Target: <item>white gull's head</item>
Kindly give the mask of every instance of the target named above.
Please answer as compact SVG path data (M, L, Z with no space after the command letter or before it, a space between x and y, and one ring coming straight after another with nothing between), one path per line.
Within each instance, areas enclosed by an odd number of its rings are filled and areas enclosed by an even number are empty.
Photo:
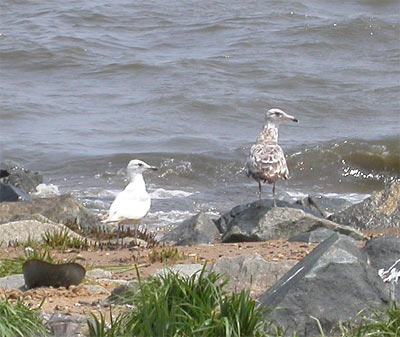
M298 121L295 117L290 115L286 113L282 110L280 109L275 108L268 110L265 114L265 119L267 123L271 124L278 125L283 122L287 121L298 122Z
M129 176L133 176L137 174L142 174L144 171L149 170L154 170L152 171L158 170L158 168L150 165L140 160L136 159L130 161L127 167L127 172Z

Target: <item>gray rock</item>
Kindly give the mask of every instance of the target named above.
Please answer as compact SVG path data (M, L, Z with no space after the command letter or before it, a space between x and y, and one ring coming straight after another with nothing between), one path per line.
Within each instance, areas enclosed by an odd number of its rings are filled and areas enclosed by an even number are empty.
M384 269L384 271L388 271L400 258L400 237L396 236L382 236L384 237L374 238L368 241L366 245L363 249L363 251L367 256L368 261L371 266L378 272L380 269ZM389 289L393 300L400 304L400 284L399 282L396 284L385 283ZM400 262L394 267L398 270L400 270Z
M28 194L21 190L13 186L8 184L0 183L0 202L7 202L26 201L31 200L31 198Z
M72 195L67 194L55 197L36 199L29 201L16 203L14 202L6 202L0 203L0 224L6 223L19 220L28 220L33 218L35 214L39 214L56 223L60 223L65 225L72 229L78 228L86 232L98 230L102 228L98 218L81 205Z
M172 242L178 245L187 245L204 244L208 244L212 242L219 237L219 233L217 228L214 223L205 212L201 212L196 215L184 221L179 225L163 236L160 241L163 242Z
M3 182L14 186L25 192L29 193L35 191L37 185L43 183L43 177L40 173L36 172L31 172L30 170L23 168L17 164L11 161L5 161L1 167L6 170L10 175L4 178L3 177Z
M368 265L364 256L355 245L354 239L336 233L322 243L300 262L296 265L275 285L258 299L263 308L278 308L266 315L266 320L272 320L287 329L289 334L297 330L300 336L315 336L319 335L316 323L311 317L312 316L319 320L325 332L329 333L338 323L356 319L358 313L362 310L367 310L377 305L386 305L389 301L389 293L374 269Z
M232 221L237 217L244 213L253 213L255 217L259 214L264 214L273 208L273 201L270 199L262 199L262 200L236 206L227 213L223 214L222 216L215 220L213 220L218 229L221 234L224 234L229 228ZM298 204L292 204L286 201L276 200L277 207L290 207L298 209L302 209L307 212L307 210L302 206Z
M0 179L7 177L10 175L8 171L4 169L0 169Z
M86 318L67 315L59 313L42 313L43 320L46 325L50 328L50 333L52 337L81 337L86 336L88 331Z
M291 260L283 261L278 263L265 261L259 254L245 255L233 258L221 258L208 268L208 270L222 275L222 278L229 281L225 288L227 291L239 292L243 290L249 290L252 296L259 296L272 286L289 270L297 263L297 261Z
M325 218L327 218L331 215L342 211L346 209L351 206L353 206L351 202L345 199L341 198L333 198L322 195L317 194L314 194L296 202L301 205L305 208L310 210L314 213L319 215Z
M105 278L103 279L111 279L112 277L112 273L103 269L94 269L86 272L86 278L94 280Z
M100 302L101 305L108 305L112 303L117 303L119 302L121 298L123 298L125 293L129 291L138 291L140 287L138 281L134 280L135 281L129 281L128 283L120 285L113 289L110 296L106 299Z
M24 284L25 286L24 278L22 274L17 274L15 275L11 275L6 277L0 278L0 288L6 289L9 290L16 290L21 289L19 290L25 289Z
M97 282L103 284L116 285L120 286L121 285L125 285L130 284L128 283L132 281L130 281L119 279L100 278L96 279Z
M47 220L42 217L42 221L32 220L26 220L18 221L7 223L0 225L0 247L6 247L11 246L17 244L24 244L30 242L34 242L43 243L43 236L47 233L66 231L70 237L74 237L80 239L84 239L84 237L74 232L67 227L61 224L57 224L49 222L41 222ZM90 240L87 242L91 242Z
M170 268L164 268L157 271L154 275L155 276L162 276L167 274L170 272L176 273L182 276L186 277L190 277L196 273L197 273L204 267L200 264L179 264L175 265Z
M253 208L247 208L235 216L228 225L228 229L221 239L222 242L264 241L287 238L306 232L312 231L318 228L326 228L352 237L358 240L365 239L364 235L358 231L346 226L342 226L328 220L316 217L300 209L283 207L275 207L270 209L264 208L255 209Z
M299 234L289 238L288 242L296 242L315 243L320 243L325 240L329 237L335 232L331 230L324 228L320 228L309 232L307 232Z
M386 187L384 190L374 194L370 197L340 212L329 217L333 221L337 223L363 229L367 229L400 227L400 181L397 181Z
M110 295L111 293L110 291L103 287L99 285L87 285L83 286L88 290L89 293L94 294L103 294Z

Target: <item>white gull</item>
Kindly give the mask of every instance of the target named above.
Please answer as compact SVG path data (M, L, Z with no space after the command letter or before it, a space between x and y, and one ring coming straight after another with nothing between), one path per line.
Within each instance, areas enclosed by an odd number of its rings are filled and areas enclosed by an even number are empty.
M113 202L110 207L108 218L103 222L121 222L119 221L138 224L143 217L145 217L149 210L151 205L151 198L146 189L145 181L144 181L142 173L147 170L157 170L157 168L137 159L135 159L130 161L127 167L127 172L130 182L123 191L119 193Z
M248 177L251 177L257 181L259 185L259 198L261 201L261 182L266 183L273 184L272 190L274 207L276 207L275 194L275 184L278 179L287 180L289 177L289 172L283 151L278 144L278 127L280 123L287 121L298 122L298 120L292 116L279 109L274 108L267 111L265 115L266 124L257 139L255 144L251 148L246 164L245 170Z

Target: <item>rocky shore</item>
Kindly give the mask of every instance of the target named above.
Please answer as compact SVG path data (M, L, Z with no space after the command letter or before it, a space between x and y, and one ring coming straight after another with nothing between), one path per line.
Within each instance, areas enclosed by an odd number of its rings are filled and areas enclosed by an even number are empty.
M237 206L216 218L200 213L178 225L160 239L161 243L176 253L173 259L153 258L156 251L154 244L134 238L134 231L123 236L101 224L100 219L89 211L70 194L45 198L33 198L32 193L44 178L38 173L33 173L14 164L6 163L0 189L0 260L22 257L26 243L41 241L48 231L63 230L72 237L86 239L94 245L87 249L54 250L53 254L60 262L74 258L86 268L87 272L83 283L69 288L48 288L26 289L23 274L17 274L0 279L0 296L12 299L21 298L35 306L46 298L42 307L44 318L52 330L54 336L83 336L86 332L86 319L91 312L106 311L112 302L112 294L122 292L135 284L137 276L134 267L138 265L143 277L154 275L164 268L171 268L182 273L190 274L200 270L206 261L208 270L221 274L230 281L228 286L230 291L248 289L262 308L275 309L265 316L291 333L297 331L300 336L318 336L318 328L313 317L317 318L325 331L329 331L341 322L353 321L361 310L369 311L395 300L400 306L400 262L395 266L400 257L400 181L394 182L358 204L352 204L345 200L313 195L292 204L280 200L274 208L271 200L264 200ZM106 244L100 233L104 233L109 243L114 234L113 244Z

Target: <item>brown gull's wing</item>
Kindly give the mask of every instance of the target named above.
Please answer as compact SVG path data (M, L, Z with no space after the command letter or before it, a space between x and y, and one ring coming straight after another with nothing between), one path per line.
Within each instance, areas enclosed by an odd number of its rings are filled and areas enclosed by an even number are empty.
M279 178L285 180L289 178L289 173L286 162L284 154L280 146L276 144L262 144L258 143L253 145L250 151L250 155L246 164L246 170L248 173L248 175L256 176L260 179L264 179L272 182L275 181Z

